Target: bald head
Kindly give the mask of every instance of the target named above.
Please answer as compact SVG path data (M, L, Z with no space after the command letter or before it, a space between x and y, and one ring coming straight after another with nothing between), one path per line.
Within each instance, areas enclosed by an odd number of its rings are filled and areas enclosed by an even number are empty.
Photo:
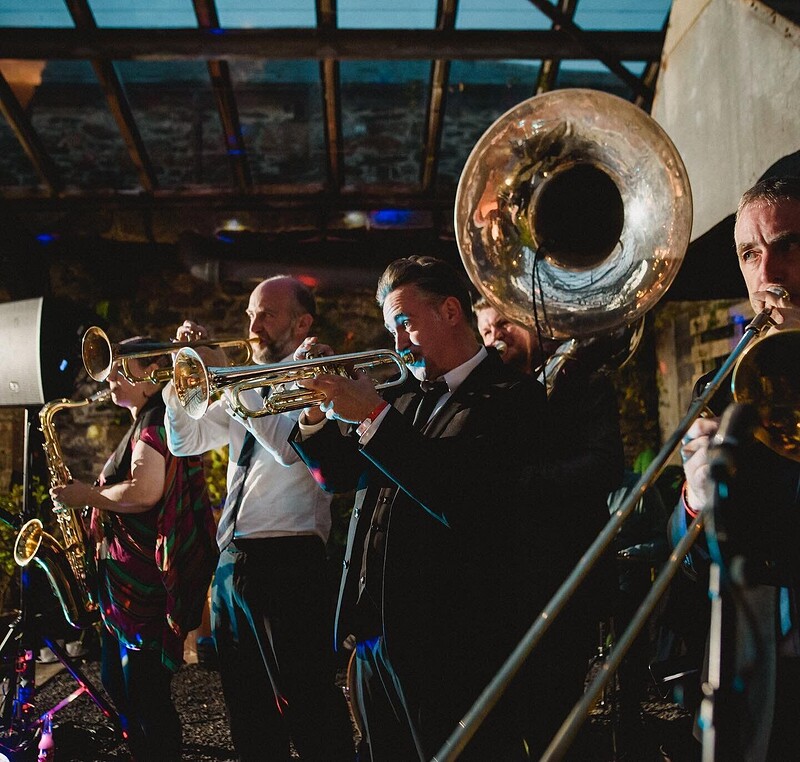
M291 354L307 335L316 314L315 300L309 289L294 278L287 276L275 276L259 283L250 295L247 311L250 338L258 339L258 344L254 351L254 360L259 363L274 363Z

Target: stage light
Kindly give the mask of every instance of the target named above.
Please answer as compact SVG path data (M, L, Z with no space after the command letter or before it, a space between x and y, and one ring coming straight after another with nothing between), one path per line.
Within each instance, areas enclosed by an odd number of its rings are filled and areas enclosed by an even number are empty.
M313 289L319 287L319 279L314 276L307 274L301 274L294 277L299 281L309 288Z
M369 221L367 215L362 211L349 211L344 213L343 220L346 228L362 228L367 226Z
M395 209L384 209L371 212L370 216L373 224L380 226L401 226L406 224L412 217L412 212L409 210Z

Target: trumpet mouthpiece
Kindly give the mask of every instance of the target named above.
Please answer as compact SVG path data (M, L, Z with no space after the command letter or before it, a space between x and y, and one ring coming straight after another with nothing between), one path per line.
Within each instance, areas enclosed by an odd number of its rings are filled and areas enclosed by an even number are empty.
M773 295L777 298L785 301L789 301L790 295L788 291L784 287L777 285L769 285L765 290Z
M492 345L498 352L502 356L507 350L507 343L501 340L497 340Z

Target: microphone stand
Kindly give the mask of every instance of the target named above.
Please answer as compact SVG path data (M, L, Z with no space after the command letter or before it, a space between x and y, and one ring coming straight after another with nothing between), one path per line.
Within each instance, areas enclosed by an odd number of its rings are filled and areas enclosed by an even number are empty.
M700 726L702 733L702 762L734 762L741 759L732 730L736 715L733 708L743 688L738 684L734 663L736 635L736 602L739 589L745 584L741 575L731 572L743 563L742 557L725 558L729 539L724 519L735 511L745 510L746 506L738 505L737 483L747 447L754 443L753 433L758 423L754 407L742 404L730 404L724 413L713 445L709 450L710 474L715 483L714 499L710 510L705 512L705 529L709 554L712 560L709 575L709 596L711 600L711 612L708 651L708 678L702 687L703 697L700 708Z

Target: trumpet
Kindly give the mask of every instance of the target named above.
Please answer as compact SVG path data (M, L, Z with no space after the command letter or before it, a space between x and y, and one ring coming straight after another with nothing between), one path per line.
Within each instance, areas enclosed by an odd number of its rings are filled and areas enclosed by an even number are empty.
M370 370L393 365L397 367L398 375L384 381L373 378L375 389L380 390L404 383L408 376L408 366L416 361L411 353L400 354L390 349L366 351L271 364L227 367L208 367L192 347L183 347L177 352L174 363L173 379L179 402L191 418L201 419L213 398L228 389L232 408L242 418L261 417L305 408L326 401L323 393L295 386L297 381L325 374L334 374L350 378L353 372ZM243 391L269 387L261 409L248 408L239 397Z
M101 382L107 379L115 362L120 362L121 374L131 383L145 381L155 384L166 382L172 379L173 373L171 367L158 368L145 375L138 376L131 372L127 361L134 359L151 359L174 353L184 347L236 348L240 353L231 364L249 364L253 353L252 343L257 340L236 339L208 340L189 342L146 342L128 345L112 343L103 329L94 325L85 331L82 341L82 360L87 373L92 379Z

